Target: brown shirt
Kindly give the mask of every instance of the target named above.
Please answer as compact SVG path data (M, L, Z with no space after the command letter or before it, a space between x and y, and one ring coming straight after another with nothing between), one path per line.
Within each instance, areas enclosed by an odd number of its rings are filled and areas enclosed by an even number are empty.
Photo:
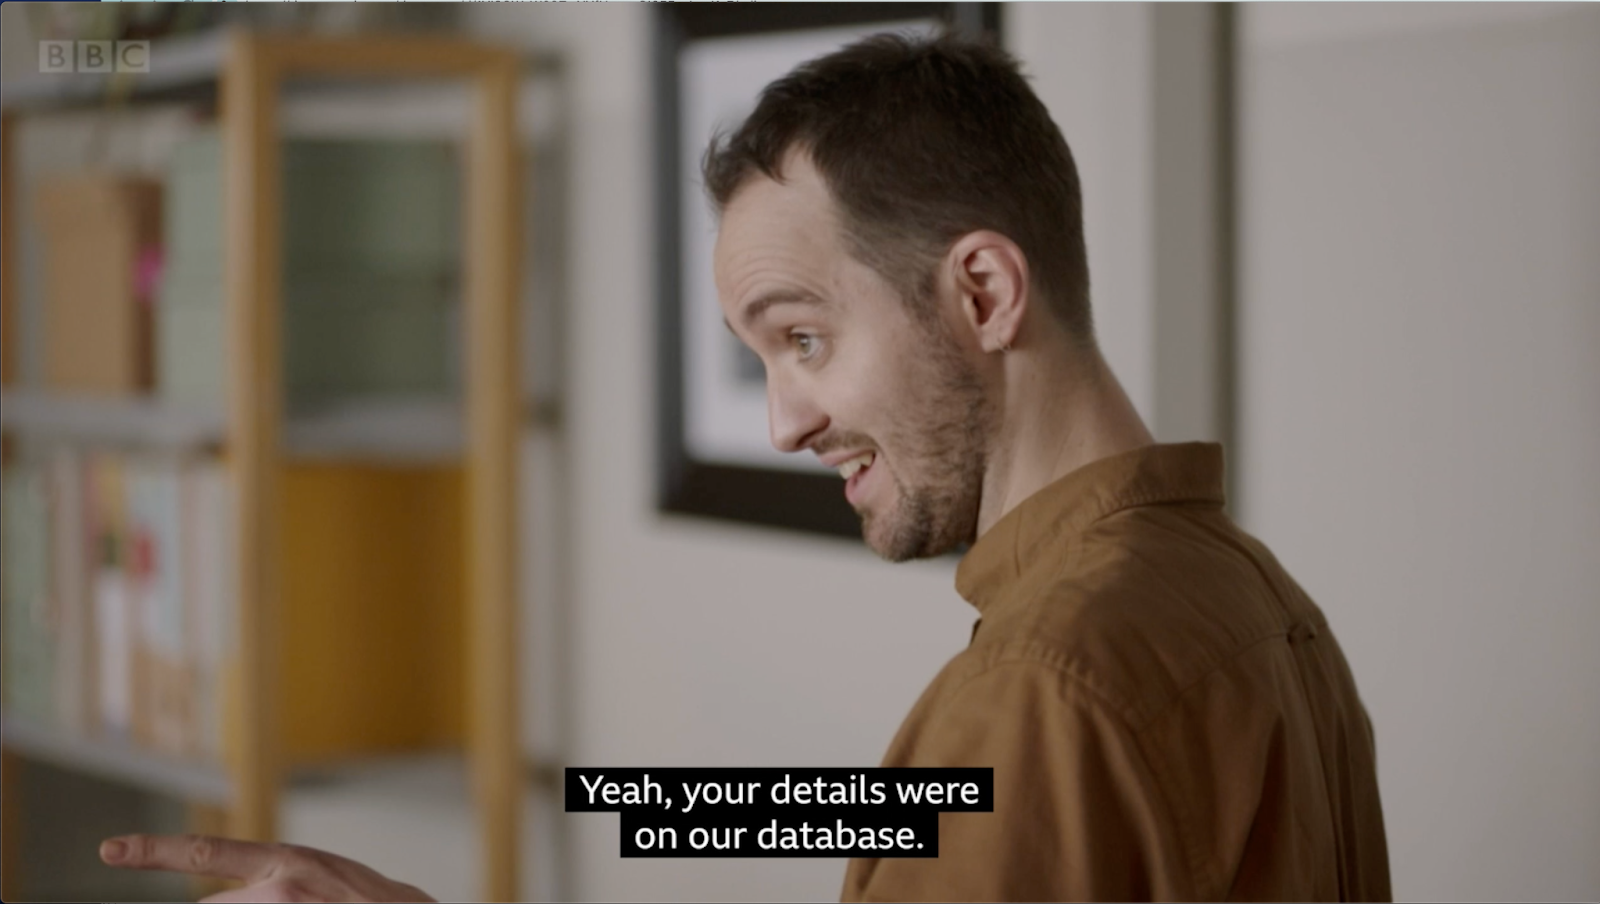
M852 900L1389 899L1391 892L1372 729L1343 655L1322 614L1264 547L1224 515L1222 447L1197 443L1151 446L1090 463L1025 500L982 536L958 565L957 590L980 611L970 646L947 664L912 709L885 756L884 766L993 766L994 813L942 813L938 859L856 859L848 866L842 898Z

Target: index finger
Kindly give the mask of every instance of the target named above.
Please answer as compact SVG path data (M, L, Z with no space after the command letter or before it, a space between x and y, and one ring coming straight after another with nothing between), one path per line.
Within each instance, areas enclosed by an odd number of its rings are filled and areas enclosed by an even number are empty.
M252 880L269 872L284 855L279 846L204 835L148 835L136 834L107 839L100 847L100 858L109 865L133 869L174 871L225 879Z

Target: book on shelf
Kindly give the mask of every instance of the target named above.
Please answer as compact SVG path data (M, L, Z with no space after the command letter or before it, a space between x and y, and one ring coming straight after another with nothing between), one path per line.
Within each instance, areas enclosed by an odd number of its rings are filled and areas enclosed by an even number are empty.
M0 590L3 594L4 689L3 700L7 712L29 719L48 718L54 710L50 696L53 682L52 646L49 642L52 612L47 591L48 545L44 526L48 511L43 483L37 469L7 469L0 481L0 533L4 562L0 570Z
M225 464L210 458L185 459L60 448L38 458L7 463L4 474L3 597L5 638L4 699L6 714L89 739L125 743L172 757L217 761L223 755L222 687L233 647L232 494Z
M93 647L88 609L91 603L92 560L85 549L87 500L82 475L85 466L82 455L65 448L51 458L47 467L51 597L55 605L56 629L54 685L55 710L62 727L80 733L87 730L98 699L93 692L97 678L95 657L88 651Z

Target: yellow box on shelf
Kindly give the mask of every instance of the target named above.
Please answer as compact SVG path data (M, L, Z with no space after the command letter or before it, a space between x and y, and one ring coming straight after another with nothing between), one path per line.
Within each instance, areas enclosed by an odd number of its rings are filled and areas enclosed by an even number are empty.
M310 765L382 753L460 745L463 740L465 573L462 472L460 466L381 466L329 463L289 465L284 474L282 605L283 615L282 711L285 755L288 766Z

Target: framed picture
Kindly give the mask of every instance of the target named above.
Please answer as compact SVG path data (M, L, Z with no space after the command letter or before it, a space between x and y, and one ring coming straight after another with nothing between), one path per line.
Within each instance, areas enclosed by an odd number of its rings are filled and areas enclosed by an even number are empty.
M952 27L975 33L999 34L998 3L672 3L655 5L655 46L658 272L658 504L659 510L860 539L860 520L845 499L841 479L809 453L783 454L770 446L763 367L759 359L726 330L713 285L711 264L716 225L698 173L702 156L714 133L735 128L754 108L761 89L799 64L881 31L931 34Z

